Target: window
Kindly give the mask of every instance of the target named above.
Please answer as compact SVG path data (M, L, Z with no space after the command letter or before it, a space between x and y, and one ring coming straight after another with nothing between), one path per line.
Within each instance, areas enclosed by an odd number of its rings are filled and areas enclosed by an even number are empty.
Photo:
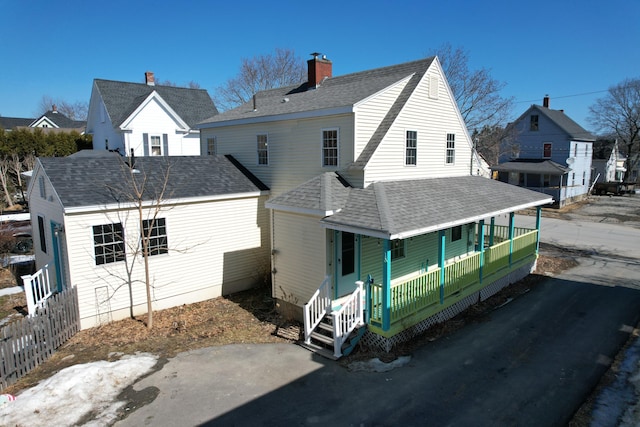
M544 143L543 146L543 157L546 158L550 158L552 154L552 144L550 143Z
M583 171L582 181L582 185L585 185L586 179L586 171Z
M153 156L161 156L162 154L162 150L161 137L159 136L150 136L150 154Z
M451 231L451 241L453 242L461 240L462 234L462 227L461 225L459 226L453 227Z
M447 134L446 158L446 163L449 164L453 164L455 160L455 134Z
M41 175L40 177L39 175L39 189L40 197L44 199L46 199L47 196L46 191L46 186L45 177Z
M417 165L417 131L406 131L406 146L405 165Z
M550 175L546 174L544 175L543 176L543 186L545 187L549 187L550 185Z
M215 137L210 137L206 139L206 143L207 155L214 155L216 154L216 150Z
M577 157L578 155L578 144L576 143L574 147L574 157Z
M112 224L106 224L93 226L95 261L96 265L111 263L125 260L125 254L123 230L121 222Z
M166 218L155 218L157 219L143 220L143 234L142 238L148 238L148 253L150 256L168 253L168 242L166 228Z
M46 243L45 236L44 217L40 216L38 216L38 228L40 243L40 247L42 252L45 253L47 252L47 248Z
M397 259L400 259L405 257L405 240L399 239L400 240L395 240L391 241L391 260L393 261Z
M539 116L537 115L531 115L530 118L530 131L538 131L539 129Z
M572 185L575 185L575 172L573 172L572 175Z
M258 134L257 137L257 147L258 165L269 165L268 158L268 136L265 134Z
M331 129L327 130L322 130L322 166L338 166L338 146L339 142L338 131L337 129Z

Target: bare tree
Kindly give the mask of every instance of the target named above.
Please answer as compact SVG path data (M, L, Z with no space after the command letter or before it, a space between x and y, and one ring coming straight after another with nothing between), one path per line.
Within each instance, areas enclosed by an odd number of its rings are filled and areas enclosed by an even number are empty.
M591 121L598 131L617 139L621 145L625 147L627 161L624 181L628 181L631 173L637 167L640 160L640 78L626 79L614 86L609 88L607 95L597 100L590 108Z
M2 186L2 190L4 194L5 200L8 208L12 208L14 205L12 196L9 190L11 163L10 159L4 156L0 161L0 185Z
M305 62L295 54L294 50L277 48L274 53L242 59L240 69L237 75L215 90L214 98L217 107L223 110L233 108L249 101L255 93L264 90L298 84L306 80L307 71Z
M499 94L506 84L495 80L491 75L489 69L483 68L476 70L469 70L467 51L459 47L453 48L450 44L446 43L430 53L438 56L460 111L468 129L472 132L483 128L487 126L491 128L498 125L505 125L513 107L513 98L504 98Z

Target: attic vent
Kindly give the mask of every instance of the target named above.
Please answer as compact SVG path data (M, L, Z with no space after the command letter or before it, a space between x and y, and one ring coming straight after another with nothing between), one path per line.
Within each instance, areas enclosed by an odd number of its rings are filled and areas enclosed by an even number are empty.
M282 99L283 104L284 103L289 102L289 98L286 97Z
M430 76L429 85L429 97L432 99L438 99L439 85L439 80L438 76Z

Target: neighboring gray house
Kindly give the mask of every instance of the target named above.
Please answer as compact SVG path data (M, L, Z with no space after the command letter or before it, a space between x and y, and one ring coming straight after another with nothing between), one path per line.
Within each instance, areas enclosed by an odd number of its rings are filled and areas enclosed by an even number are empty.
M4 128L7 131L17 128L41 128L44 130L71 131L76 131L83 134L87 122L83 121L78 121L70 119L65 115L59 112L56 105L53 105L51 110L49 110L39 117L37 118L24 118L0 117L0 127Z
M65 158L38 158L28 190L37 270L48 265L48 274L59 290L73 285L78 288L79 308L82 329L146 311L145 274L140 248L141 225L132 184L145 185L143 200L143 226L145 233L151 231L149 266L151 273L153 310L201 301L239 291L263 282L264 276L269 274L268 264L260 270L259 260L268 260L269 242L269 215L263 207L269 190L248 172L235 166L233 159L222 156L162 157L135 158L132 170L129 165L131 160L110 152L87 150ZM166 179L166 188L161 198L157 197Z
M93 134L93 150L116 150L125 155L130 155L133 150L134 156L170 156L201 155L199 131L195 126L198 122L217 114L217 110L206 90L169 86L156 85L153 72L145 72L145 83L132 83L98 79L94 79L89 108L86 133Z
M553 196L556 205L560 207L587 196L591 179L591 169L592 147L595 137L566 115L563 110L554 110L549 107L550 100L548 96L543 99L543 106L533 105L512 123L508 125L509 135L513 135L503 141L503 145L512 148L500 160L500 164L492 167L493 172L498 172L498 180L524 187Z

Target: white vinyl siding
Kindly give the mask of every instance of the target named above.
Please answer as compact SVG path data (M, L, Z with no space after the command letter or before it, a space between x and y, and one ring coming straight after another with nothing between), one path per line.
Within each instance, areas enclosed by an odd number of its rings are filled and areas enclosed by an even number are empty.
M266 196L225 200L168 207L162 214L170 228L169 255L149 258L153 303L154 310L205 300L245 289L265 280L269 273L269 213L264 207ZM69 273L78 289L80 305L80 315L83 328L94 326L98 318L96 311L96 294L107 291L114 321L128 316L129 300L127 281L127 269L131 270L133 285L134 313L141 314L146 312L146 303L143 261L139 251L139 219L136 211L117 212L70 215L66 217L65 229L69 256ZM126 254L125 261L96 266L92 259L94 250L93 226L112 222L123 222ZM197 266L207 266L204 270Z
M277 298L288 300L300 306L306 303L323 281L327 274L327 231L319 225L320 217L296 214L279 211L273 211L273 263L274 272L273 279L273 291ZM287 293L287 298L282 294Z
M422 179L426 178L450 176L464 176L469 174L471 158L471 140L439 66L435 62L429 69L390 127L380 145L372 157L365 170L364 184L367 185L376 181L387 180ZM403 167L406 154L406 130L415 130L419 136L416 167ZM456 134L456 160L454 164L446 164L446 133ZM437 100L430 97L430 82L437 80L439 84Z
M216 134L217 154L222 155L231 154L242 164L249 168L254 175L269 187L272 197L294 188L304 182L328 170L321 165L321 137L323 129L339 129L340 144L338 156L340 164L338 170L353 162L353 154L351 142L353 138L353 128L352 115L345 114L314 119L294 120L287 122L278 122L216 128L202 130L204 138ZM269 138L269 167L256 167L256 135L260 133L267 133Z

